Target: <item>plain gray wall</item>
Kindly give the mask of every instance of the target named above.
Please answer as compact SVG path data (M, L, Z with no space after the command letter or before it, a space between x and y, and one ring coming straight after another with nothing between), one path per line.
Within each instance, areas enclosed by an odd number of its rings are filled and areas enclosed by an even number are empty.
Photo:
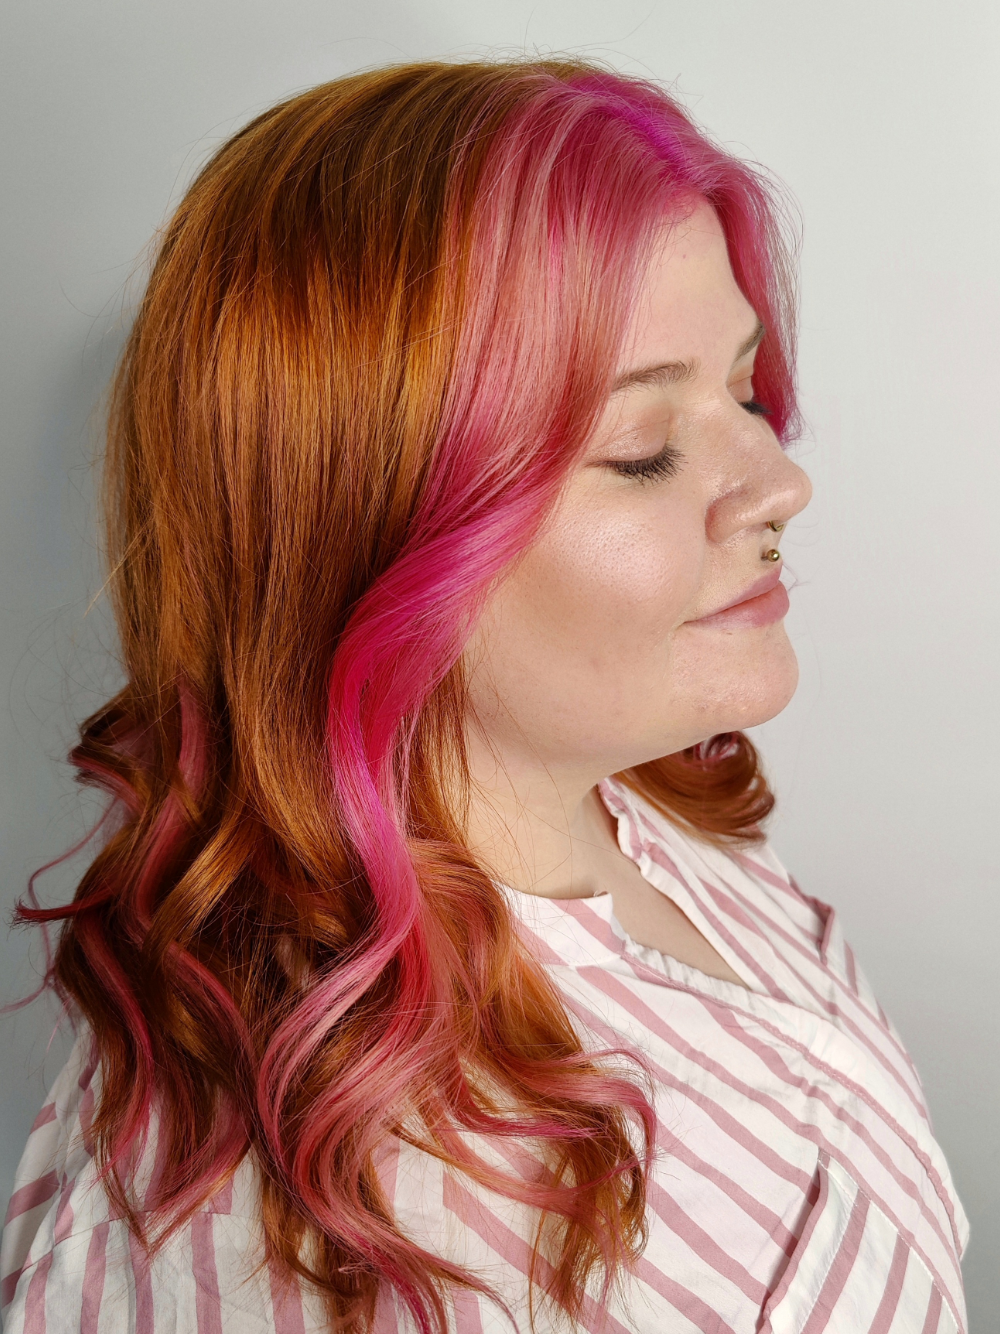
M138 289L126 279L204 155L250 116L284 94L357 68L410 59L565 49L666 80L722 142L772 168L797 198L804 222L801 389L809 430L796 455L813 477L817 497L783 542L800 582L789 623L802 657L803 681L793 706L759 734L781 797L774 841L807 890L835 904L873 982L911 1047L974 1231L966 1268L973 1331L996 1330L1000 1298L1000 1039L997 998L998 654L1000 297L1000 9L993 0L614 0L47 0L6 0L1 41L3 318L0 324L0 677L0 813L4 901L13 903L31 871L77 839L90 814L62 761L77 722L114 688L113 640L100 590L89 463L99 436L99 400ZM0 1024L0 1195L8 1187L30 1122L62 1053L44 1002ZM37 974L25 937L5 942L0 1000L25 994ZM49 902L69 893L81 860L40 882Z

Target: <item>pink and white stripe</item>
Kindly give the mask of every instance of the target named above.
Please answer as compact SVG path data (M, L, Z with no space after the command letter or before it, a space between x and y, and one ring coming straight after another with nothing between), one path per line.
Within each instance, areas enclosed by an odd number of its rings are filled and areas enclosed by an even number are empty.
M550 972L588 1043L639 1051L656 1081L659 1151L649 1185L649 1241L643 1256L603 1308L589 1299L581 1328L596 1334L966 1334L960 1263L969 1229L930 1124L914 1066L866 982L830 908L802 894L767 847L731 857L686 836L621 785L609 780L600 790L618 822L620 846L650 881L679 905L748 986L720 981L627 939L613 916L609 897L556 902L508 891L526 937ZM0 1262L6 1334L309 1334L326 1328L316 1296L262 1266L255 1182L250 1164L148 1263L97 1187L87 1131L100 1076L88 1063L84 1034L32 1128L8 1211ZM521 1332L530 1329L527 1275L535 1223L526 1210L443 1171L439 1163L406 1145L392 1144L380 1169L402 1228L427 1248L479 1273L496 1290ZM456 1334L509 1334L511 1322L496 1303L464 1292L455 1299L451 1322ZM377 1309L375 1334L402 1334L413 1327L389 1293ZM481 1153L509 1164L511 1147L476 1141ZM535 1306L538 1334L560 1325Z

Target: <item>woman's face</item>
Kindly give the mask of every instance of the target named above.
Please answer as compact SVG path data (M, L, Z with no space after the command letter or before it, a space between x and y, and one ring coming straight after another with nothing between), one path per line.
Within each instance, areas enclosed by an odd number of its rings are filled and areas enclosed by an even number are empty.
M684 748L715 734L763 722L785 707L797 683L797 664L782 623L788 597L777 581L782 566L763 557L779 540L767 521L785 522L807 505L811 488L805 473L784 454L765 418L744 406L752 401L757 316L735 282L715 211L703 203L665 235L646 276L619 370L622 387L615 392L541 535L494 592L468 651L472 707L495 752L510 758L520 750L547 767L573 767L600 777Z

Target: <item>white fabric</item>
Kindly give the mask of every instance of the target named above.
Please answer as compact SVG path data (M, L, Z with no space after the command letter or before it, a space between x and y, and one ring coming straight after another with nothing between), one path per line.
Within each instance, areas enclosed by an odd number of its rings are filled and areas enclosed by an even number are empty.
M655 1077L659 1155L649 1183L649 1243L637 1267L604 1312L592 1301L581 1322L585 1331L685 1334L966 1334L959 1259L968 1237L967 1223L931 1128L916 1071L859 970L831 909L801 894L767 847L730 856L686 836L620 784L608 781L601 794L618 821L620 846L650 882L677 903L748 987L718 980L629 940L614 918L609 896L561 902L508 892L526 935L560 989L588 1044L638 1050ZM282 1285L262 1266L253 1169L245 1162L233 1183L147 1263L95 1183L87 1133L99 1082L84 1034L33 1128L19 1171L0 1253L6 1334L301 1334L326 1328L316 1295ZM387 1153L383 1172L401 1227L422 1244L484 1276L513 1313L517 1331L530 1330L526 1270L535 1221L523 1209L444 1173L437 1161L398 1144ZM462 1294L451 1312L456 1334L507 1334L512 1325L493 1302ZM410 1320L387 1295L378 1308L377 1334L411 1331ZM536 1307L536 1331L564 1328L544 1307Z

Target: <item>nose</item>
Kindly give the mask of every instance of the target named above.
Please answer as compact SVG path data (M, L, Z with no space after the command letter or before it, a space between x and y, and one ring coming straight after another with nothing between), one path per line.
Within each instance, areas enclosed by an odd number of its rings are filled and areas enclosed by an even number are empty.
M805 471L789 457L769 430L766 440L757 440L755 449L734 451L733 461L736 465L724 480L718 495L710 504L706 518L707 535L712 542L723 543L744 530L759 528L769 522L784 524L805 508L812 496L812 485Z

